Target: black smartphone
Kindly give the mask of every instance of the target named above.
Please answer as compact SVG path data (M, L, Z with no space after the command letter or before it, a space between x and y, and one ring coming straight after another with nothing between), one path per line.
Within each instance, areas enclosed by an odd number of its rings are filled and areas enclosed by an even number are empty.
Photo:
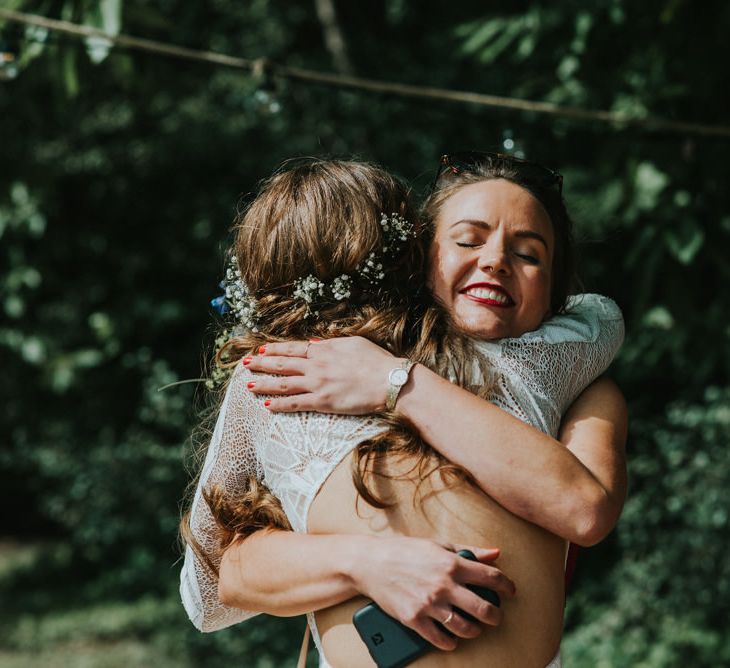
M371 656L379 668L403 668L420 656L434 648L431 644L417 633L385 613L376 603L372 602L356 611L353 616L353 623L360 636L365 643ZM470 590L499 607L501 602L497 593L488 588L475 585L466 585ZM461 550L457 554L464 558L476 561L475 555L470 550ZM473 617L460 610L454 610L468 620L475 621Z
M360 636L365 643L371 656L379 668L400 668L406 666L413 661L433 648L431 644L416 632L387 614L376 603L372 602L354 612L353 623Z

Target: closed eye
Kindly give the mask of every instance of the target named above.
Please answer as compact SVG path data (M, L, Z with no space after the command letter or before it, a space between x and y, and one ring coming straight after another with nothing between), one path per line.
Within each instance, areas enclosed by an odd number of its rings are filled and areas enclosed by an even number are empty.
M522 259L531 264L539 264L539 260L537 257L527 254L515 253L515 255L521 259Z
M460 247L470 248L474 248L482 245L481 243L477 242L472 243L462 242L456 242L456 245Z

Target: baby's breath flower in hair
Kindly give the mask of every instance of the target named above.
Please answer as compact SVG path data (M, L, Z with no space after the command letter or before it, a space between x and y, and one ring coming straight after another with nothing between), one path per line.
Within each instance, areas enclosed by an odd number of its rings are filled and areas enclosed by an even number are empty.
M341 301L347 299L351 296L352 280L347 274L343 274L335 278L332 283L331 289L332 297L337 301Z
M382 250L383 256L394 257L400 249L402 242L415 237L415 231L412 223L397 213L388 214L382 213L380 221L385 241ZM357 269L359 277L371 285L375 285L381 281L385 275L381 256L375 252L371 252L362 264Z
M387 243L391 243L396 242L397 248L399 247L398 240L405 241L410 237L415 236L414 229L412 223L399 214L394 213L389 216L384 213L381 216L380 224L383 229ZM385 251L389 250L387 244L383 250Z
M324 296L324 292L325 284L311 274L303 278L297 279L294 285L293 297L303 300L307 305L311 305L319 297Z
M382 212L379 223L383 231L384 243L380 252L372 251L358 267L354 276L343 274L336 277L329 283L325 283L315 276L310 274L295 281L292 296L302 301L306 306L305 318L320 313L312 307L321 302L334 301L339 302L351 298L354 283L359 283L362 288L378 285L385 276L384 262L389 258L394 258L400 250L403 242L416 236L413 224L398 213L387 214ZM257 333L257 324L256 301L241 278L241 273L235 258L232 254L223 285L226 294L211 301L213 305L222 315L231 310L239 327Z
M358 275L372 285L377 284L385 275L382 263L378 261L378 257L375 252L371 252L368 256L363 264L358 267Z

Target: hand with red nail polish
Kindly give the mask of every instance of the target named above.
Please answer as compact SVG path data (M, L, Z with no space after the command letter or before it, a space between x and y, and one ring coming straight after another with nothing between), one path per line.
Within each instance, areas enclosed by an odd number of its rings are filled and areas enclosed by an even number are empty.
M353 336L322 340L317 336L305 341L271 342L259 348L260 354L265 348L266 354L253 357L247 366L252 371L270 375L256 378L256 386L250 390L257 395L276 395L276 400L267 407L276 412L310 411L356 415L373 413L384 409L389 386L389 372L402 361L366 338Z

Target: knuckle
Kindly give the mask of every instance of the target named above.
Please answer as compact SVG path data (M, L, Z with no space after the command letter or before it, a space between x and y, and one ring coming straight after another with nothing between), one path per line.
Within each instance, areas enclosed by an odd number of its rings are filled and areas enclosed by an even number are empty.
M434 599L432 602L435 602L436 599L450 591L453 585L453 581L449 576L444 575L435 580L433 590L430 595L430 598Z
M449 557L446 563L445 568L445 572L450 578L456 575L460 565L456 558Z
M489 619L490 609L491 605L487 602L482 600L478 602L475 606L474 611L474 616L480 619L485 620Z
M402 622L408 626L413 628L413 627L417 626L419 619L418 610L411 608L406 611L402 616Z
M450 625L452 631L463 637L472 637L478 634L478 627L457 614L454 617Z
M423 592L417 600L418 610L421 611L427 610L435 604L439 597L440 593L439 589L435 589L437 590Z

